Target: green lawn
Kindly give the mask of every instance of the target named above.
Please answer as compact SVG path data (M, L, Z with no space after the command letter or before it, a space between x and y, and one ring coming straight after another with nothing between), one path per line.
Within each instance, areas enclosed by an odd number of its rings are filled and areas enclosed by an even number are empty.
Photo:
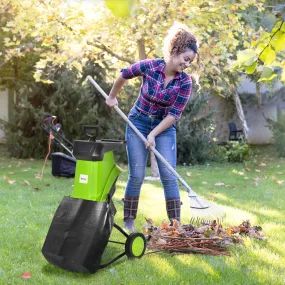
M138 260L129 260L125 257L108 267L92 275L73 273L61 269L49 264L41 254L41 249L54 214L63 197L72 194L73 179L55 178L51 175L51 162L46 165L43 181L36 178L41 171L43 161L8 159L5 151L2 147L0 155L0 220L1 228L0 251L0 284L77 284L232 284L285 284L284 266L285 262L285 205L284 201L285 189L285 161L277 156L269 147L256 154L256 161L248 164L210 164L205 166L179 167L178 171L181 175L198 194L220 205L228 213L223 225L238 225L245 219L250 219L252 224L261 226L269 240L263 241L245 238L245 246L237 245L232 247L230 257L193 255L171 255L167 253L158 253L145 256ZM162 188L159 182L146 181L143 186L136 225L138 230L144 225L144 217L151 217L157 224L166 218L165 206ZM124 171L118 181L114 201L118 211L115 217L115 222L122 226L122 199L127 177L127 170L124 166ZM182 189L181 194L183 200L182 223L189 223L190 214L189 201L186 192ZM107 245L104 260L123 250L122 246ZM124 241L123 237L114 229L112 239ZM32 278L24 280L20 278L23 272L31 272ZM220 181L226 186L214 186Z

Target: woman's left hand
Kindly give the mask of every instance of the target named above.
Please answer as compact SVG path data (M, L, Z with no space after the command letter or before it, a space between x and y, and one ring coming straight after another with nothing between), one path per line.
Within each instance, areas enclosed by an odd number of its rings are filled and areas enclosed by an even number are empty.
M155 147L156 145L155 140L155 136L150 133L147 137L148 145L146 142L145 144L147 149L149 149L151 145L152 146Z

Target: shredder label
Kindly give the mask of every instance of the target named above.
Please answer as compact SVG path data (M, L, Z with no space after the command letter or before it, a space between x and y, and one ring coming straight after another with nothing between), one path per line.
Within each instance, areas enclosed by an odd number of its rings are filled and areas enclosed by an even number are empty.
M82 174L80 174L80 177L79 182L85 184L89 183L88 182L88 175Z

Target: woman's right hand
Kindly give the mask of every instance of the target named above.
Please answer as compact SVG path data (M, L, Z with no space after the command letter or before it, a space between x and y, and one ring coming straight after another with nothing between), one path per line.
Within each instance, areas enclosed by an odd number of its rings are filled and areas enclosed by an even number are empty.
M116 98L111 98L109 95L107 99L106 98L106 103L108 106L112 108L116 105L118 105L118 102Z

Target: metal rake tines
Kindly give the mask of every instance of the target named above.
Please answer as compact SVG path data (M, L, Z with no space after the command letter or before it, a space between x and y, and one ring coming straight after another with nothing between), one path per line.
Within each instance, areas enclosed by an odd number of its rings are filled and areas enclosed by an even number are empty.
M216 220L220 224L225 216L225 211L213 204L206 208L200 208L192 207L190 206L192 216L191 214L190 224L191 223L211 222L214 220Z

